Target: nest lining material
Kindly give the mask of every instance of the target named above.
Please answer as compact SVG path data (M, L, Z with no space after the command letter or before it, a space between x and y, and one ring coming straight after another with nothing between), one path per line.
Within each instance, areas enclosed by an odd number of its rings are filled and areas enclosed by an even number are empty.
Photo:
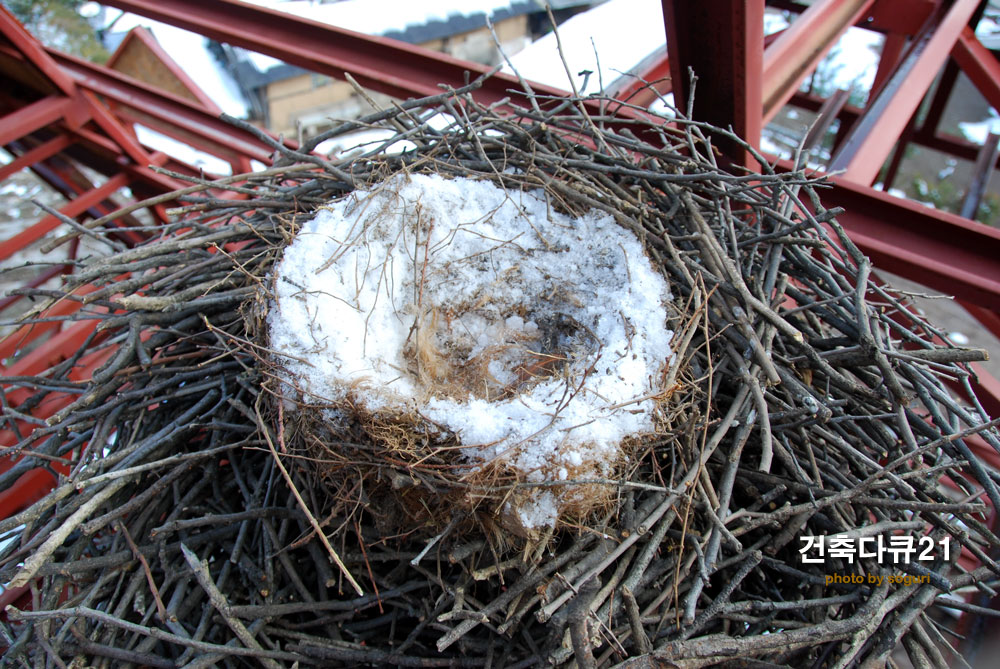
M274 277L275 302L268 317L271 349L284 357L290 387L331 402L326 415L332 423L368 423L398 416L397 425L439 442L456 441L473 470L483 462L515 471L518 479L535 483L613 477L623 439L653 433L671 352L665 305L671 298L664 277L653 269L636 235L616 225L610 215L592 211L576 219L554 211L541 193L501 189L489 181L405 173L320 209L284 251ZM575 515L586 515L596 503L594 488L537 489L507 505L508 526L522 534L554 525L562 508L572 505ZM469 473L469 467L454 470L457 478ZM370 430L368 437L385 438Z
M733 135L675 116L676 131L654 121L615 118L615 100L536 98L529 109L482 108L469 94L479 82L340 126L306 143L303 150L360 128L382 127L398 133L354 155L326 160L277 146L279 164L232 189L240 199L218 197L211 184L195 182L161 239L81 266L62 290L30 289L37 299L83 305L71 319L95 319L99 327L77 354L36 375L4 378L5 425L18 435L0 489L36 467L58 466L58 485L50 495L0 524L0 536L15 539L0 550L0 577L25 593L0 626L10 662L115 666L386 666L707 666L741 658L760 666L815 667L881 666L901 643L917 666L945 667L954 658L935 609L1000 576L984 498L1000 509L998 486L968 448L972 434L999 448L996 424L966 395L959 401L943 381L968 391L972 372L961 363L983 358L983 351L935 345L944 334L917 315L905 297L871 279L871 266L816 197L821 185L802 172L737 174L719 168L709 137ZM523 204L521 192L543 191L552 211L576 218L601 210L641 239L654 266L669 275L673 362L660 386L673 394L658 405L655 431L636 440L615 477L584 481L607 492L607 505L532 538L512 541L489 509L470 514L457 498L501 499L570 483L525 481L493 470L459 481L452 471L470 460L413 431L412 415L375 419L349 435L322 431L336 398L289 393L289 368L276 365L265 322L275 296L274 265L316 210L403 173L490 180ZM883 565L871 558L803 563L798 536L918 536L951 542L950 559L909 565ZM420 359L448 358L445 306L400 316L424 329L398 363L402 374L420 378ZM499 312L495 324L525 333L529 320L545 331L541 316ZM867 577L900 572L930 579L917 585ZM442 402L468 396L460 373L457 391L432 393ZM567 336L568 347L592 356L588 337ZM80 364L104 360L91 379L78 378ZM470 403L502 390L502 363L494 386ZM425 384L457 382L427 370ZM980 559L975 569L956 562L961 553ZM44 305L29 318L49 328ZM827 581L832 574L857 576L853 584ZM45 422L17 418L45 411Z

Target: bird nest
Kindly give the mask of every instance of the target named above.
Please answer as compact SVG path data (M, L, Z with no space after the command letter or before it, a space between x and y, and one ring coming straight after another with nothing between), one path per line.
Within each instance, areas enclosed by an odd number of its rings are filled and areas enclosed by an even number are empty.
M9 608L2 629L9 659L159 666L363 664L413 666L705 666L740 658L794 667L883 663L900 644L915 658L946 657L934 607L940 598L1000 576L988 553L1000 544L984 523L987 501L1000 509L997 487L966 444L975 435L998 447L994 421L945 387L970 388L968 363L984 353L946 345L901 295L871 277L871 266L816 197L823 185L800 170L741 173L719 168L711 139L733 135L689 120L615 116L625 103L593 98L553 101L530 96L533 108L484 108L473 99L476 83L340 125L293 151L275 144L276 166L257 174L192 185L160 238L85 264L60 291L32 290L40 298L86 304L75 318L92 318L97 328L75 356L36 376L5 378L9 422L42 406L57 406L49 419L24 421L1 487L37 466L58 468L54 491L0 525L13 540L0 553L3 581L26 592L31 606ZM311 149L360 128L382 128L385 138L346 155L320 159ZM900 551L845 552L845 543L895 548L904 539L932 549L899 561ZM80 361L104 361L89 379L73 375ZM958 564L962 553L981 561L974 569ZM27 319L46 320L43 304Z
M329 485L347 499L359 480L391 483L384 508L369 507L386 530L447 523L458 516L488 526L500 517L505 530L533 540L557 524L581 521L610 502L609 487L589 481L617 478L624 444L655 433L670 369L669 291L663 276L654 269L636 235L616 225L609 214L590 211L577 219L557 212L541 191L525 191L484 180L404 173L324 207L298 231L273 273L272 297L266 301L269 343L286 384L281 400L296 413L295 441L311 451Z

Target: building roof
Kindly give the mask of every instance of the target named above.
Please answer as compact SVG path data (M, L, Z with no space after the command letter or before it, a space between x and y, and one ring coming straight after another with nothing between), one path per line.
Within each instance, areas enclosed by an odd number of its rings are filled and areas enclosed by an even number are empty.
M164 49L148 30L141 26L137 26L129 31L105 64L109 68L118 70L186 98L199 102L217 114L222 112L215 103L194 81L190 76ZM150 79L155 76L156 82Z
M249 110L249 103L230 74L209 50L209 40L198 34L136 15L125 13L114 24L115 32L107 33L104 38L105 46L110 49L116 49L124 40L129 31L136 26L142 26L150 32L165 52L222 111L233 116L245 118Z

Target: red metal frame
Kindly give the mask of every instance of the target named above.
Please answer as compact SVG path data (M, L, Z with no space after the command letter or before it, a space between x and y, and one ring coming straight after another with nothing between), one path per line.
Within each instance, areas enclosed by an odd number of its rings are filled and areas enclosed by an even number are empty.
M881 54L879 63L872 86L870 95L873 97L879 93L891 75L898 65L907 44L907 36L901 33L891 32L886 35Z
M944 107L960 70L966 73L994 106L1000 108L1000 64L971 31L984 7L979 0L819 0L808 6L785 0L767 2L802 14L789 28L765 42L762 32L763 0L743 2L663 0L670 59L654 58L642 72L642 78L662 80L658 92L674 91L676 104L684 110L689 94L688 67L700 76L693 108L696 119L732 129L757 144L762 124L788 101L816 110L826 103L827 119L840 119L842 140L831 169L845 169L821 195L825 205L846 207L839 219L858 246L880 266L959 297L987 328L1000 333L1000 232L947 213L888 196L868 187L898 143L898 156L910 140L973 161L980 147L937 132ZM104 68L43 48L0 7L0 30L10 42L0 46L0 65L15 63L16 105L0 92L6 115L0 119L0 146L17 142L16 160L0 169L0 179L26 166L61 180L59 161L70 156L95 167L110 179L99 188L62 189L72 200L63 210L67 215L98 214L111 206L106 196L126 182L138 192L160 193L179 184L150 170L149 164L176 164L138 144L130 124L138 122L245 167L251 158L268 163L272 151L266 141L219 120L211 105L193 103ZM349 73L365 87L401 98L439 93L441 84L456 87L489 68L383 38L373 38L230 0L114 0L104 3L195 31L338 79ZM799 83L851 24L887 34L871 100L862 110L798 93ZM24 328L0 343L0 358L16 357L8 372L29 373L73 352L90 330L85 322L60 331L59 321ZM51 474L36 471L0 496L0 517L21 507L51 484ZM507 99L523 107L528 103L514 76L494 75L475 95L487 105ZM974 388L988 410L1000 413L1000 382L984 375ZM11 253L54 223L51 216L16 238L0 244L0 256ZM737 165L754 166L748 153L718 137L715 144ZM645 106L655 94L636 84L619 91L620 98ZM942 67L944 71L923 124L917 125L915 113ZM26 339L50 337L46 345L18 358L16 353ZM77 372L83 379L110 349L88 358ZM984 460L996 464L997 456L983 444L976 446ZM559 89L538 85L533 90L544 96L564 95ZM73 312L80 304L64 301L51 314ZM61 400L56 397L41 410L48 411ZM625 118L642 114L622 107Z
M995 311L1000 311L1000 272L996 266L1000 255L1000 230L859 185L841 177L831 177L834 188L820 190L820 196L827 207L844 207L845 212L837 217L853 241L881 268L920 282L944 293L961 296L964 300Z
M245 156L269 165L273 149L254 135L225 122L209 111L183 98L141 82L121 73L101 67L66 54L50 50L51 55L73 81L87 90L115 103L118 116L131 122L140 123L169 136L229 160ZM294 146L293 141L286 144Z
M25 168L47 159L71 146L72 140L66 135L59 135L22 154L9 163L0 167L0 181L4 180L9 176Z
M972 29L966 26L955 43L951 53L952 57L966 76L968 76L990 104L996 108L1000 108L1000 64L990 51L983 46Z
M629 81L616 91L609 92L616 98L640 107L647 107L653 103L657 97L670 93L672 89L672 80L669 62L665 48L649 57L647 63L641 64L635 77Z
M954 44L976 11L980 0L957 0L949 7L943 3L936 8L902 58L895 71L852 129L841 150L830 165L830 171L844 171L843 177L856 183L870 185L875 179L913 114L916 110L940 69L946 62Z
M93 189L76 197L68 204L59 211L68 218L73 218L81 214L91 207L100 203L119 190L129 184L130 178L127 173L122 173L110 179L101 186ZM0 243L0 260L4 260L38 240L62 224L60 219L50 215L10 238Z

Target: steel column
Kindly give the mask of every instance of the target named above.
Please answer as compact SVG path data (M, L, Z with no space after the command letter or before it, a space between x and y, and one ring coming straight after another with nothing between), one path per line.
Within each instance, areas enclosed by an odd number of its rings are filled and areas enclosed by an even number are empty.
M693 97L693 118L723 128L731 127L736 134L755 146L759 146L762 121L763 18L764 0L758 0L736 3L725 0L702 0L698 2L679 0L662 0L675 104L682 111L687 110L692 100L692 85L688 69L698 78ZM738 164L747 167L756 167L753 157L733 141L724 137L714 137L713 142L728 156Z
M1000 153L1000 135L990 132L980 151L973 169L972 179L966 192L961 209L960 215L966 218L975 219L984 194L989 182L995 164Z

